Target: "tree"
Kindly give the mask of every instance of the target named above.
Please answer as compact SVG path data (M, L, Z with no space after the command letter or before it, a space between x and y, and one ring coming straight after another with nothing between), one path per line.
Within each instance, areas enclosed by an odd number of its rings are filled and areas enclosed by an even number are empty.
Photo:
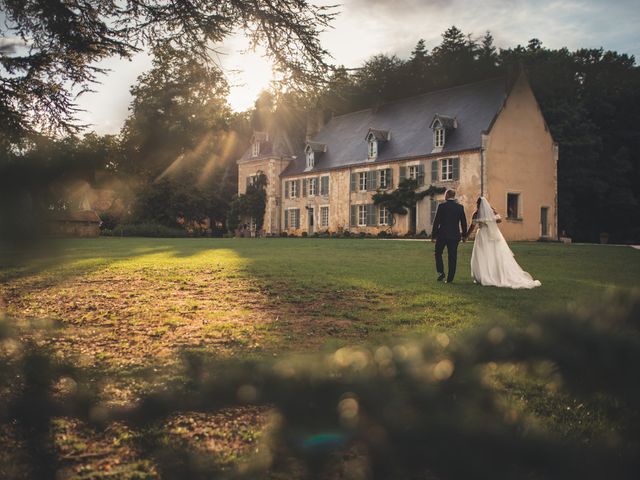
M212 2L189 0L142 0L119 2L108 0L0 0L0 8L6 20L0 24L2 49L0 53L0 113L3 119L0 137L1 141L14 141L26 132L38 129L71 130L79 128L73 117L77 110L74 103L75 93L89 88L104 70L96 66L96 62L111 56L129 57L145 46L155 47L160 44L169 43L182 52L189 52L211 65L210 45L220 42L237 29L244 31L254 45L264 45L282 72L295 82L314 82L326 71L325 54L319 43L318 32L329 24L335 15L331 7L314 6L305 0L284 0L277 2L256 2L252 0L223 0Z
M403 180L399 183L398 188L390 192L379 192L373 195L372 199L375 205L386 207L392 215L406 215L411 207L415 206L415 204L427 196L432 196L436 194L443 193L446 189L443 187L438 187L431 185L425 190L417 192L418 184L417 180L408 178Z
M220 153L224 135L230 116L230 111L225 99L228 89L225 81L218 68L201 62L197 53L180 51L167 42L153 49L154 58L151 70L138 78L138 83L131 88L133 98L130 108L131 113L125 122L122 132L123 142L127 158L127 171L152 178L164 174L179 174L205 159Z
M230 231L234 231L239 225L241 217L250 217L255 221L256 231L260 231L263 227L266 204L266 195L267 177L260 171L254 182L248 185L245 194L241 194L235 197L229 206L229 212L227 216L227 226Z

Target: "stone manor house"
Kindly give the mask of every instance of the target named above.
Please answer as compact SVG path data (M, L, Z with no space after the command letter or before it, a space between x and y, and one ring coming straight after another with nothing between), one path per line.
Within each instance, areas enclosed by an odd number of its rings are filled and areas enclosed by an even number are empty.
M499 78L433 92L384 104L377 107L333 117L293 153L266 132L254 132L249 150L238 160L240 194L261 172L267 176L267 204L262 234L268 235L314 233L324 231L379 234L380 230L401 235L426 231L429 235L438 203L443 201L444 194L428 196L416 204L407 215L391 216L386 209L373 205L372 196L378 191L391 191L405 178L416 179L421 189L427 189L430 185L455 189L470 222L478 196L484 194L503 218L501 229L507 240L536 240L542 238L557 238L557 167L558 151L525 75L521 74L512 83Z

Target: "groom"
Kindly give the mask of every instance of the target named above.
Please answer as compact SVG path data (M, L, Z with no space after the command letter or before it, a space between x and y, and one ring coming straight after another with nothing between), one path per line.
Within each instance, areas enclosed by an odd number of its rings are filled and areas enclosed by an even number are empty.
M445 279L443 260L442 256L446 245L448 254L448 271L446 283L452 283L455 275L457 259L457 252L458 244L461 239L466 240L467 230L467 222L463 206L457 203L455 199L456 192L450 189L445 192L445 202L438 206L433 225L432 236L432 241L435 240L435 254L436 268L439 275L437 280L441 281Z

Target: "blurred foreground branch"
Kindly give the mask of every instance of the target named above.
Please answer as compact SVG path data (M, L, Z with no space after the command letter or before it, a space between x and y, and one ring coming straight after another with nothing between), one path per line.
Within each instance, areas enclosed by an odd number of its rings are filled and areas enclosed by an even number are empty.
M309 478L328 478L343 452L356 450L363 466L361 478L564 478L635 478L640 468L640 378L636 370L640 362L640 297L616 295L605 300L599 308L541 317L522 330L496 326L474 334L457 344L443 335L416 343L403 343L375 348L343 348L327 356L287 357L278 361L212 363L202 356L188 357L186 383L170 385L130 406L115 408L100 403L84 385L81 371L54 360L44 352L16 344L5 322L0 333L5 354L0 369L3 387L11 385L13 394L0 403L0 421L19 425L25 430L32 459L42 475L56 472L56 461L48 445L47 427L51 418L63 416L80 419L102 428L116 421L143 428L182 412L214 412L229 406L265 405L277 412L268 441L252 461L231 472L213 470L194 453L186 456L180 449L152 446L164 477L194 478L209 475L238 478L261 478L291 457L300 462ZM530 424L520 411L505 407L487 375L487 367L514 362L545 373L539 378L588 404L594 397L606 398L612 413L625 421L614 437L587 444L559 436ZM61 379L72 379L77 386L68 396L52 393ZM180 469L161 468L179 463Z

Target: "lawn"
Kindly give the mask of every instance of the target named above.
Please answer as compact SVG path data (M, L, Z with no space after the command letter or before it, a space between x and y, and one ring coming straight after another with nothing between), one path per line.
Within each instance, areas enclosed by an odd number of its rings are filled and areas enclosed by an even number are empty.
M595 302L609 288L631 289L640 285L640 252L629 247L572 245L541 243L515 243L511 246L521 266L542 282L542 288L524 291L480 287L470 280L469 267L472 244L461 244L457 277L454 285L435 282L433 243L415 241L335 239L153 239L103 238L86 240L70 240L51 247L49 253L26 264L5 261L0 274L0 304L25 337L35 337L32 319L53 320L61 326L37 341L50 346L59 355L90 370L111 375L102 392L113 402L128 402L152 386L139 379L136 374L149 368L170 379L183 351L204 351L221 358L270 358L288 353L334 348L348 344L372 344L396 341L400 337L434 333L457 337L487 323L500 322L525 327L537 313ZM168 427L171 436L194 435L224 461L233 462L259 434L265 417L258 408L234 412L222 412L227 430L207 427L220 418L178 419ZM98 438L78 426L62 420L56 429L60 454L79 458L65 475L71 477L100 469L102 464L86 453L98 451L131 435L126 429L116 429ZM507 388L521 400L530 397L530 409L556 421L555 412L562 412L566 425L560 428L582 435L585 430L602 428L592 421L585 425L581 416L566 419L566 398L545 399L537 385L514 381ZM125 473L140 471L153 474L153 465L121 447L116 455Z

